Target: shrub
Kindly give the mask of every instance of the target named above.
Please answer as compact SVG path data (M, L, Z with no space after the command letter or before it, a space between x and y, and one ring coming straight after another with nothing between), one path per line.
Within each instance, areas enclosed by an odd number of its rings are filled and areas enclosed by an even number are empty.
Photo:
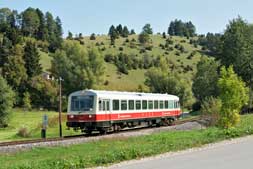
M27 127L23 126L20 128L19 129L17 133L17 136L24 137L26 138L31 136L31 134L28 129Z
M123 47L119 47L119 51L123 51Z
M213 97L208 97L210 98L206 98L202 103L201 108L202 117L208 121L208 125L212 126L217 125L217 124L221 117L220 115L221 111L222 103L220 99L217 99Z
M93 32L90 37L90 40L96 40L95 34Z
M104 83L105 87L106 86L110 83L109 82L107 79Z
M175 55L180 56L180 52L178 50L177 52L176 50Z
M113 62L115 58L115 56L111 54L106 54L104 58L105 62Z

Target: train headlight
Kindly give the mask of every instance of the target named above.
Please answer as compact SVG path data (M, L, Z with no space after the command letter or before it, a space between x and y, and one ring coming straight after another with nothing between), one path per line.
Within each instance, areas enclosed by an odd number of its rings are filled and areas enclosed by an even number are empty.
M70 115L70 118L74 118L74 115Z
M89 118L92 118L92 115L89 115Z

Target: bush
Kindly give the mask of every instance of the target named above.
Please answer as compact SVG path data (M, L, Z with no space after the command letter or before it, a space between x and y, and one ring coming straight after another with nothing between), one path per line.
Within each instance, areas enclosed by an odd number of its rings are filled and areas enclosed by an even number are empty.
M26 138L31 136L31 134L28 129L27 127L23 126L20 128L19 129L17 133L17 136Z
M105 62L113 62L115 58L115 56L111 54L106 54L104 58Z
M201 103L198 101L196 102L192 105L192 110L193 112L198 111L201 109Z
M1 76L0 77L0 128L3 127L7 127L8 125L9 116L11 112L12 107L13 107L15 95L11 88L8 85L5 79Z
M123 47L119 47L119 51L123 51Z
M201 108L202 117L208 121L208 125L211 126L217 125L221 117L220 115L221 111L222 103L220 99L217 99L213 97L208 97L210 98L206 98L202 103Z
M176 50L175 55L180 56L180 52L178 50L177 52Z
M106 86L110 83L109 82L107 79L104 83L105 87Z

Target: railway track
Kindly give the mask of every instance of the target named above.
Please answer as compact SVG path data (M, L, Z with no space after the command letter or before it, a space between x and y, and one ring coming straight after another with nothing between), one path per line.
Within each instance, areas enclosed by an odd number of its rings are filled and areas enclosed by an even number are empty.
M86 134L81 134L77 135L63 136L62 138L56 137L58 138L55 138L38 139L26 140L13 141L7 142L0 142L0 149L1 147L12 146L18 145L33 144L47 142L53 142L69 140L78 138L91 137L102 136L101 134L95 133L90 135ZM152 128L148 126L143 126L141 127L131 128L122 130L119 132L111 132L106 134L110 135L118 133L124 133L141 130L148 129ZM192 122L197 121L201 118L199 117L193 117L195 118L186 119L182 119L174 122L172 125L178 125L183 124L187 122ZM159 128L168 127L166 126L162 126Z

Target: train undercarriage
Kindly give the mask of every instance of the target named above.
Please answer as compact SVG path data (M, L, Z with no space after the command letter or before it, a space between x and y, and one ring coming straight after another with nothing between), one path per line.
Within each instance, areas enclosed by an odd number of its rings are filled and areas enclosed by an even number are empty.
M126 120L109 121L93 122L67 122L67 126L70 128L72 128L77 131L78 130L80 130L85 133L90 134L94 131L98 132L101 134L105 134L109 132L116 132L124 129L144 126L148 127L152 127L169 126L174 124L174 121L178 119L180 117L178 116L175 117L173 116L170 117L156 118L149 119L151 118L146 119Z

